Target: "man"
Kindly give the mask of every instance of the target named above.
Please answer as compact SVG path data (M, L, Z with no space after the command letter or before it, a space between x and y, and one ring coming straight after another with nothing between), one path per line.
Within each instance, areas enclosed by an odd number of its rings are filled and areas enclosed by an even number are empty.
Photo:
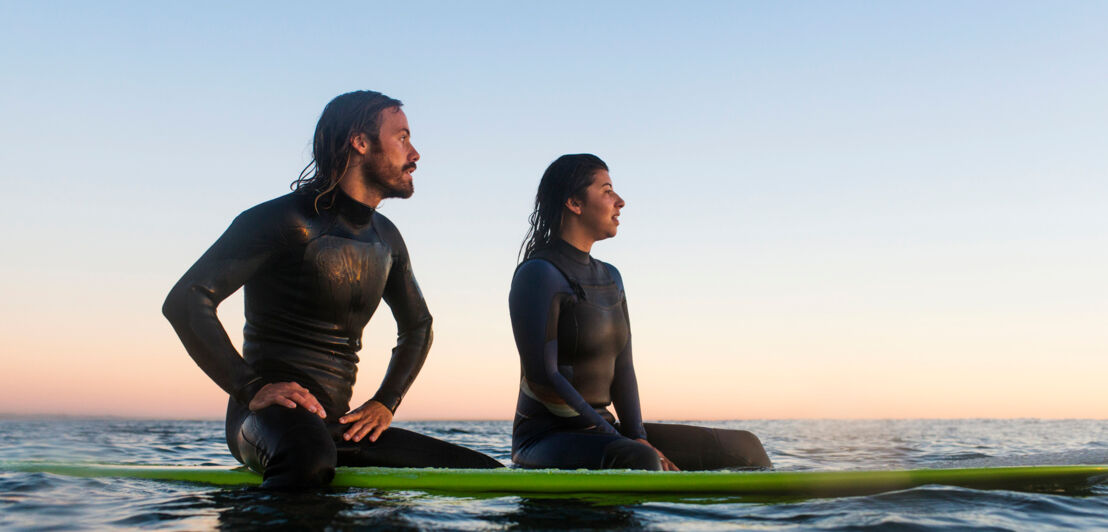
M330 483L336 465L416 467L501 467L498 462L480 453L405 430L389 427L394 413L421 368L430 347L432 319L410 268L408 252L396 227L375 209L384 198L409 198L414 192L412 173L420 156L411 143L409 126L399 101L369 90L336 96L325 108L316 126L312 161L294 184L294 192L244 211L172 289L162 308L192 358L229 396L226 425L228 446L236 459L264 475L263 487L278 489L312 488ZM362 331L383 298L390 307L398 326L398 342L381 386L371 400L349 410ZM246 321L242 356L234 349L216 314L217 304L244 285Z

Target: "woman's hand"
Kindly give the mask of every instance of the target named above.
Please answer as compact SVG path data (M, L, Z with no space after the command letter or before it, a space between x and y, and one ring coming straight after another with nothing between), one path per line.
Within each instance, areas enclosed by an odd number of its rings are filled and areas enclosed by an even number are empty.
M278 405L295 409L298 405L326 420L326 414L322 406L318 401L306 388L295 382L280 382L278 383L268 383L258 390L247 407L252 411L257 411L272 405Z
M659 450L651 444L645 439L636 439L635 441L646 445L656 452L660 460L664 472L665 471L679 471L681 470Z
M340 418L339 423L353 423L343 435L344 440L359 442L368 434L370 442L375 442L378 438L389 426L393 417L392 412L380 402L370 400Z

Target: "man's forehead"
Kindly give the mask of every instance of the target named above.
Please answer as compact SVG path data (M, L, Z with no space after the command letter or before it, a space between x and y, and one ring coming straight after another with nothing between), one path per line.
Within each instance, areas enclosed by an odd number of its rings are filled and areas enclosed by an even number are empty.
M392 131L399 130L407 130L409 128L406 116L402 109L398 107L391 107L382 111L382 130L388 130Z

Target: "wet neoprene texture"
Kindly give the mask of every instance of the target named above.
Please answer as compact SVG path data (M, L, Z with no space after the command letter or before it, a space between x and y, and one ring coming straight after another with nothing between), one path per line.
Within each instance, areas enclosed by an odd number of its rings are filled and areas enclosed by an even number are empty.
M558 239L552 246L539 251L517 268L509 297L511 319L521 363L522 374L513 429L512 460L524 468L601 469L635 469L658 470L662 467L656 451L634 439L645 439L683 470L734 468L765 468L773 466L758 438L747 431L642 422L637 383L632 360L630 327L623 281L617 269ZM619 423L608 410L609 404L615 407Z
M303 490L325 486L332 480L336 466L368 467L502 468L503 464L482 453L440 440L396 427L387 428L374 443L365 438L359 442L343 440L342 434L350 426L326 422L303 408L292 409L274 405L252 412L232 400L229 405L227 424L227 441L232 454L241 462L263 475L263 488L278 490Z
M391 309L398 326L398 340L382 383L373 398L394 412L425 361L432 339L432 319L411 270L407 249L396 227L380 213L337 190L332 203L323 198L316 212L313 195L292 193L256 206L242 213L172 289L162 308L190 355L205 373L241 405L246 406L261 387L272 382L296 382L307 388L322 404L331 423L349 411L362 332L383 298ZM245 324L242 356L237 352L215 314L218 304L242 286L245 291Z
M632 356L630 326L622 280L615 267L597 260L559 239L553 245L537 252L519 266L513 279L509 300L511 319L522 370L513 435L513 449L548 430L583 430L613 435L620 434L607 407L614 405L625 437L645 439Z

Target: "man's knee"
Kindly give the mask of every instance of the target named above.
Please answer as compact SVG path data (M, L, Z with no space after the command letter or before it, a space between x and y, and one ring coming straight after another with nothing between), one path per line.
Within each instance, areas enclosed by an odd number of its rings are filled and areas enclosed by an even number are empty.
M337 457L335 444L325 430L317 430L317 426L299 426L289 427L279 439L265 466L262 488L281 490L301 490L318 488L329 485L334 476Z
M649 446L630 439L622 439L611 442L604 447L601 468L606 469L621 469L662 470L660 459L656 451Z

